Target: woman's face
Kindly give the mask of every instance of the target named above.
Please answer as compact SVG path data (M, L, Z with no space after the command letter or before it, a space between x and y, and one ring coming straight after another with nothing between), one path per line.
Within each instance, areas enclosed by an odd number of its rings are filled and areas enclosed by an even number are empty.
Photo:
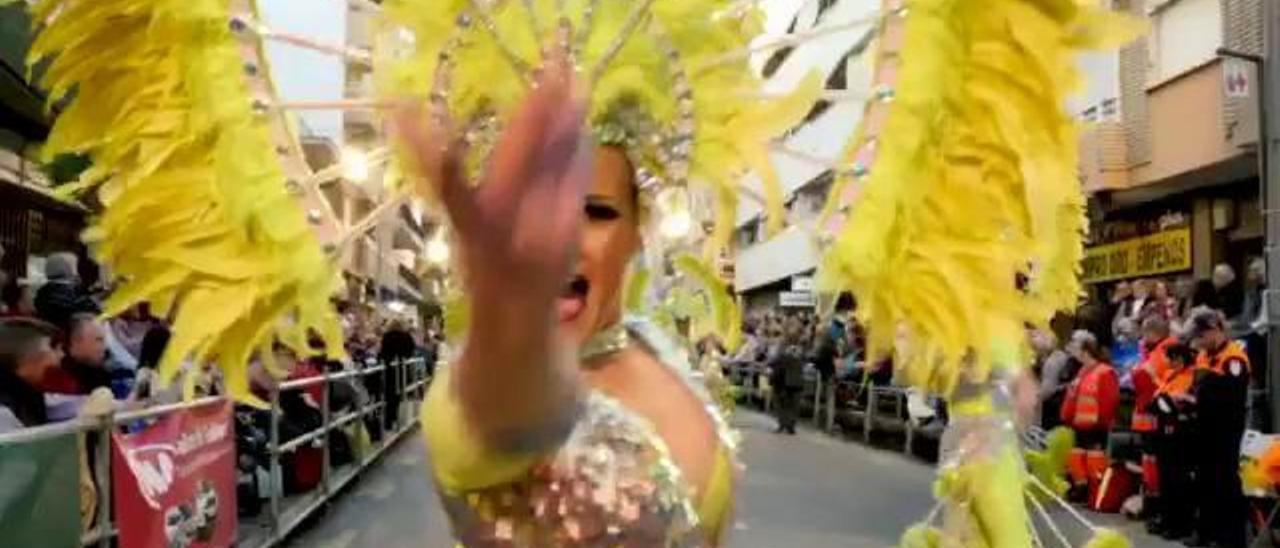
M596 333L621 321L623 285L629 263L641 247L640 226L640 208L635 199L633 169L623 150L616 147L600 147L596 154L594 182L586 195L578 261L572 277L561 299L561 327L576 343L583 343Z

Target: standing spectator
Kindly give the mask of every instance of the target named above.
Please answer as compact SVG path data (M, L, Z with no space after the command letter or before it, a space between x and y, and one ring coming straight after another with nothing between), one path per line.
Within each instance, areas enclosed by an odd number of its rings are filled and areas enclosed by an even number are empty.
M1177 325L1171 325L1171 329L1175 332L1181 332L1181 320L1187 318L1195 305L1196 295L1196 282L1194 278L1190 276L1179 277L1175 282L1174 287L1174 296L1177 302L1177 307L1174 317L1178 320Z
M1195 352L1179 341L1163 347L1168 367L1168 375L1158 390L1155 398L1148 410L1156 416L1158 427L1152 438L1157 470L1155 488L1143 502L1148 518L1147 528L1149 532L1171 540L1178 540L1191 535L1194 526L1195 498L1193 472L1195 461L1189 448L1195 446L1193 400L1190 395L1195 375Z
M1157 421L1153 405L1158 389L1169 375L1170 367L1166 349L1177 343L1177 339L1171 336L1168 322L1158 314L1146 318L1142 326L1142 347L1141 362L1130 374L1135 397L1131 423L1133 432L1141 436L1144 506L1153 502L1158 489L1156 456L1158 447L1156 439Z
M101 325L94 316L87 314L75 314L70 318L65 353L60 367L46 377L46 389L50 392L61 394L87 395L99 388L112 388L111 376L107 368L107 352L104 331Z
M1243 341L1251 363L1266 363L1266 338L1268 314L1265 295L1267 289L1265 261L1260 257L1255 257L1250 261L1246 276L1242 313L1231 322L1230 333L1233 337ZM1261 385L1265 383L1265 367L1252 371L1254 381Z
M34 302L38 316L43 320L65 331L69 331L71 316L80 313L98 314L100 309L81 285L77 267L77 257L70 253L54 253L46 259L45 274L47 281L36 294Z
M1239 453L1245 425L1250 363L1241 344L1228 338L1224 314L1214 310L1197 309L1188 321L1188 336L1199 353L1197 365L1201 372L1193 390L1199 440L1195 445L1199 456L1196 470L1197 498L1200 508L1197 524L1198 544L1235 548L1244 546L1244 519L1246 508L1239 472Z
M1140 324L1132 318L1123 318L1117 323L1114 340L1110 348L1111 363L1117 370L1118 375L1129 371L1141 362L1141 335Z
M1106 353L1091 333L1077 330L1066 350L1083 365L1079 375L1068 387L1061 410L1061 420L1075 432L1076 444L1069 457L1068 470L1071 477L1073 499L1088 495L1090 482L1097 480L1109 465L1105 450L1110 430L1114 423L1119 399L1119 384L1116 372L1110 364Z
M771 376L770 382L774 388L778 418L778 433L795 434L804 385L804 353L799 330L787 331L772 352L769 361Z
M1222 312L1225 316L1230 318L1238 316L1242 310L1243 300L1243 292L1233 268L1226 264L1219 264L1214 269L1211 279L1207 284L1201 283L1196 292L1195 306L1204 306Z
M1040 424L1047 431L1061 425L1060 411L1067 387L1077 372L1071 369L1072 359L1066 352L1059 348L1056 336L1049 330L1032 330L1031 335L1031 345L1034 352L1036 361L1033 369L1039 371L1040 383L1038 397L1040 404Z
M1151 297L1146 303L1140 315L1141 320L1154 316L1160 317L1167 322L1177 317L1178 311L1178 302L1170 292L1168 284L1162 280L1151 281Z
M834 424L834 393L836 374L842 351L844 328L838 317L833 317L828 325L818 321L813 328L813 351L810 359L818 375L818 392L817 405L814 411L815 422L825 419L826 428L830 429Z
M158 321L144 336L140 346L135 380L129 400L142 402L149 405L173 403L181 399L181 387L174 381L166 389L162 390L157 386L159 382L157 369L167 347L171 334L168 328Z
M45 397L41 386L46 375L52 370L56 369L60 355L51 345L54 329L35 321L15 320L2 320L0 324L0 433L47 424L50 420Z
M1105 332L1108 336L1114 332L1114 328L1119 319L1127 316L1134 300L1133 289L1129 282L1124 281L1120 281L1113 287L1108 304L1104 310L1106 320L1109 324L1110 329Z
M400 364L404 361L413 358L416 346L413 337L405 328L401 321L397 320L390 323L382 338L379 349L378 360L385 368L381 377L382 393L384 397L384 427L391 432L398 426L401 392L400 376L403 372Z

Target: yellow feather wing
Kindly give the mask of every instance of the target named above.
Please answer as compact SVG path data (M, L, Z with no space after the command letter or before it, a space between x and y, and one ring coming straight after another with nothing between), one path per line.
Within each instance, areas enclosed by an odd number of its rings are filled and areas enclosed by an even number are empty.
M903 346L911 350L899 360L908 382L945 394L962 378L981 383L995 367L1011 366L1024 323L1044 324L1055 310L1073 308L1080 290L1077 275L1084 230L1084 200L1076 174L1076 127L1065 109L1067 94L1076 84L1075 54L1082 48L1113 46L1135 30L1132 22L1082 2L1067 0L920 0L912 2L906 19L893 98L883 127L878 128L876 156L860 196L825 259L824 280L858 295L874 351L884 353ZM1027 291L1018 291L1015 280L1029 274Z
M161 313L174 315L174 335L160 369L164 378L173 378L184 361L218 364L234 396L249 399L245 369L254 349L269 348L273 339L312 331L328 341L332 352L341 353L340 329L327 300L337 287L337 276L307 225L299 205L288 195L264 116L255 110L242 75L241 41L230 25L232 10L228 0L37 0L31 7L36 21L43 21L31 51L30 64L49 62L41 79L52 104L68 101L55 123L44 152L49 156L70 152L88 153L94 166L76 188L96 188L107 208L86 235L98 258L117 274L123 284L106 305L110 314L144 301Z

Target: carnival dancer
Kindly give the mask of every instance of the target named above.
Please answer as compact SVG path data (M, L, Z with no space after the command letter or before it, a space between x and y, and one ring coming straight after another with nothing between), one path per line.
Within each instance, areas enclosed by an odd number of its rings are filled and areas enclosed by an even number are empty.
M554 11L516 3L492 6L493 14L471 13L464 5L404 0L383 5L390 16L405 10L427 11L468 39L443 43L419 28L416 48L438 63L433 103L426 108L408 106L398 115L399 134L411 158L408 167L422 177L446 209L459 247L471 321L460 357L433 384L422 411L438 489L458 540L468 546L720 546L731 507L735 480L734 438L681 349L648 322L623 318L624 279L641 251L653 252L662 242L644 237L645 218L675 213L669 191L682 192L690 169L707 175L747 164L736 154L701 157L702 147L718 141L741 151L767 146L767 139L802 118L816 90L781 117L763 118L752 128L753 111L770 104L758 96L732 100L757 80L743 61L698 76L683 73L682 50L708 55L745 46L755 9L721 13L721 2L660 1L641 4L619 0L592 2L589 14L565 5ZM538 70L526 71L507 57L538 57L537 50L501 53L502 41L490 42L489 33L515 37L539 27L538 21L557 21ZM483 108L510 108L502 127L491 123L492 149L479 151L485 169L474 169L459 128L492 119ZM644 33L625 23L638 11L648 23ZM718 126L716 116L737 110L732 128ZM473 16L487 23L473 27L464 20ZM730 84L729 89L705 89L704 85Z

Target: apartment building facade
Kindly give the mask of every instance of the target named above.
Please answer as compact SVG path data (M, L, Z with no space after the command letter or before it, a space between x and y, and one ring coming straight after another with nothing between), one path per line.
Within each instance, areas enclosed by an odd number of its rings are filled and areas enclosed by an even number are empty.
M1118 52L1087 55L1081 63L1091 85L1073 105L1086 127L1081 143L1081 178L1091 198L1091 237L1083 276L1092 289L1104 289L1113 282L1146 276L1207 278L1216 264L1228 263L1241 273L1249 259L1262 254L1264 235L1257 160L1259 75L1254 64L1220 53L1224 50L1259 56L1263 49L1263 0L1117 0L1112 7L1149 20L1150 32Z
M416 307L428 304L433 298L423 277L424 255L429 225L421 208L417 204L405 203L385 213L377 224L361 237L354 251L347 258L347 270L355 287L362 287L359 298L375 297L379 303ZM354 182L357 190L335 198L348 223L358 222L392 197L385 183L386 165L382 159L385 155L386 137L381 116L373 110L345 110L342 115L342 151L346 157L338 160L351 162L354 154L366 180ZM378 7L376 2L346 2L346 46L362 52L371 51L374 39L373 16ZM350 59L344 66L344 97L350 100L373 97L371 64Z
M879 33L874 20L881 9L882 0L811 0L786 2L781 0L762 2L769 16L770 41L789 35L813 33L822 35L796 46L773 49L752 61L766 79L766 89L778 91L793 89L803 79L816 72L824 78L829 96L812 109L804 121L776 143L770 155L781 178L787 206L787 228L777 235L766 234L761 203L745 199L740 209L735 244L737 255L733 278L736 291L743 296L748 311L778 307L813 308L812 279L820 257L820 248L814 228L833 181L835 164L865 114L864 98L871 91L874 42ZM751 178L743 184L758 188L759 181Z

